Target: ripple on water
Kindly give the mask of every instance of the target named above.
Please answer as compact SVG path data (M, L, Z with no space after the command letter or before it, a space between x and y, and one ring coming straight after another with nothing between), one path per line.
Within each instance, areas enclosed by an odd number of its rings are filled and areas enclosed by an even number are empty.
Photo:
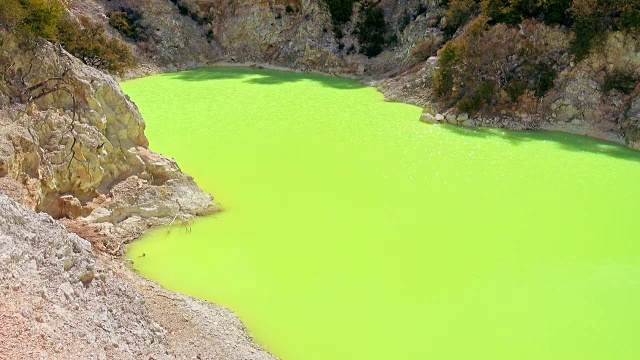
M227 209L222 214L196 221L192 232L157 230L131 246L128 253L141 273L168 288L227 305L238 312L258 341L284 360L423 359L640 359L639 331L640 269L637 216L640 212L640 155L618 146L563 134L460 128L419 123L420 108L408 105L384 102L381 93L348 80L263 70L219 68L161 75L127 82L122 85L144 114L152 149L171 156Z

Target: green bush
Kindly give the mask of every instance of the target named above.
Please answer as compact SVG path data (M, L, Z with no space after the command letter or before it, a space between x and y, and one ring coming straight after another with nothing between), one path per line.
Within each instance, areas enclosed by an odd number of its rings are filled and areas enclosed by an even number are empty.
M521 80L515 80L508 83L505 89L511 103L517 102L519 98L525 94L527 89L527 85L525 81Z
M23 21L26 16L26 11L18 0L2 0L0 3L0 26L5 26L11 28L13 28Z
M334 24L343 24L347 22L351 19L353 12L353 5L359 0L324 0L328 7L333 20Z
M492 19L490 23L505 23L511 25L516 25L526 19L536 19L549 24L557 24L570 25L571 21L571 17L568 11L572 4L573 0L482 0L482 6L484 13Z
M103 27L92 23L86 18L81 18L79 24L73 20L63 17L64 7L59 0L0 0L0 23L10 29L22 31L31 36L39 36L51 41L58 42L69 52L80 59L87 65L112 72L120 72L133 65L133 56L128 46L116 38L107 38Z
M443 29L447 35L453 35L481 10L482 14L490 18L489 24L505 24L515 26L527 19L534 19L549 24L558 24L570 27L574 35L572 41L571 50L578 60L584 59L593 47L604 40L607 31L640 32L640 0L449 0L440 0L441 4L447 7Z
M531 99L543 97L553 86L557 73L554 67L555 61L545 54L545 48L537 44L527 35L521 33L518 29L501 24L492 26L488 25L489 17L479 16L473 20L466 26L462 35L447 43L439 52L439 65L435 79L435 95L445 107L456 107L460 111L469 113L512 108L514 104L521 102L524 98ZM536 22L531 19L527 25L531 33L535 33Z
M606 20L608 16L606 6L599 6L599 0L575 0L570 10L574 21L572 28L574 35L571 44L571 50L579 61L586 57L593 46L604 41L606 32L610 26Z
M623 94L628 95L632 93L636 87L640 79L636 78L632 73L625 71L618 70L614 70L613 72L606 75L602 90L605 94L609 94L612 90L616 90Z
M58 30L57 25L64 11L64 7L59 0L1 0L0 5L0 23L10 28L16 28L32 36L39 36L52 41L56 39Z
M360 12L360 18L357 27L358 38L361 49L361 53L369 57L374 57L380 54L388 43L390 39L386 38L388 27L384 17L384 10L379 7L377 3L369 2L364 2Z
M438 61L439 67L435 77L435 94L441 99L447 99L452 95L454 86L454 77L455 67L457 63L458 56L456 43L449 43L440 50Z
M640 31L640 0L574 0L570 10L572 15L573 23L572 29L574 33L574 38L572 42L572 51L579 60L585 57L594 46L603 43L606 38L606 31L613 30L634 33Z
M146 33L146 29L141 24L142 15L138 12L129 8L121 8L120 10L107 13L107 17L109 18L109 24L124 36L135 41L145 41L148 37Z
M400 19L398 25L398 31L402 33L411 22L412 20L412 15L406 12L406 9L403 15Z
M458 102L457 106L460 111L466 113L474 113L486 106L493 100L496 93L497 87L495 84L489 81L481 81L472 88L468 95L463 98Z
M572 21L569 11L568 11L572 4L573 0L543 0L538 4L539 10L539 16L540 20L548 24L559 24L569 26L571 25Z
M457 30L467 24L470 19L475 15L477 15L479 8L477 2L474 0L453 0L448 3L448 8L444 16L444 34L451 35L455 34Z
M615 24L617 28L623 31L634 32L640 31L640 1L630 1L627 3L622 4L618 7L619 13L619 17L616 19Z
M62 46L69 52L81 60L87 65L114 73L120 73L134 65L133 56L129 47L117 38L107 38L104 28L97 24L91 22L88 18L82 17L79 24L68 20L61 21L59 25L59 40Z

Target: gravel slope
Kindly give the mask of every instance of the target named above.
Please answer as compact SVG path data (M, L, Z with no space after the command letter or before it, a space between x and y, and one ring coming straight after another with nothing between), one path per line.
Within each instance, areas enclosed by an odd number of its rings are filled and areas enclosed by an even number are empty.
M103 255L96 255L88 241L68 232L48 215L35 213L0 193L0 359L260 359L276 359L254 344L233 312L223 307L169 292L151 282L141 278L126 268L121 260Z

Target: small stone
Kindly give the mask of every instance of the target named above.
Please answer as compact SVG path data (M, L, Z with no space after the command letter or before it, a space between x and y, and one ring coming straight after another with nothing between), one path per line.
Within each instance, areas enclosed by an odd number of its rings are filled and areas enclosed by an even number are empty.
M427 113L423 113L421 116L421 121L429 123L433 123L437 122L435 118L432 114Z
M436 114L435 119L438 121L443 121L445 119L444 115L440 114Z
M65 259L63 267L64 269L64 271L68 271L74 266L74 262L73 259L69 258Z
M446 117L446 121L449 123L453 124L457 124L457 119L455 115L451 114L447 114Z
M86 272L80 276L79 281L86 285L88 284L94 279L95 275L94 271L88 271Z
M24 318L29 319L31 316L31 310L27 308L24 308L21 312L21 314Z
M59 288L62 292L67 300L71 300L73 297L75 293L75 292L72 286L69 282L65 282L67 283L63 283Z

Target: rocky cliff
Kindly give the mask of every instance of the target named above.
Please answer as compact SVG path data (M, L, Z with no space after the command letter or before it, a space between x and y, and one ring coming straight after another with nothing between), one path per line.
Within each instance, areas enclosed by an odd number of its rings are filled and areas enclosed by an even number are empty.
M191 177L182 173L175 161L150 151L144 132L145 124L135 105L128 100L112 77L83 64L58 46L42 40L0 32L0 74L3 80L0 85L0 186L11 198L36 210L45 212L58 219L65 218L70 227L95 243L101 249L112 252L120 251L123 242L139 236L146 227L176 220L186 220L194 216L210 213L216 210L212 197L199 189Z
M125 10L137 13L142 18L135 24L146 34L142 40L134 41L111 29L112 36L121 37L132 45L139 66L126 76L137 76L152 73L180 70L211 65L218 62L239 63L266 63L303 71L319 71L345 73L357 72L357 67L341 57L337 50L338 45L331 31L331 20L321 3L315 0L275 1L271 0L241 1L214 0L208 1L183 0L89 0L70 2L70 10L76 16L86 16L108 27L107 13Z
M384 33L380 36L384 51L372 57L363 55L361 40L364 1L353 1L352 15L347 21L336 23L325 0L271 0L249 1L191 0L90 0L71 2L71 11L79 15L90 15L97 21L108 22L106 14L123 9L132 9L142 17L138 24L150 35L143 40L129 42L137 55L139 66L126 76L132 76L212 65L220 62L246 64L254 63L276 65L295 70L321 72L356 78L376 86L391 100L409 102L427 108L423 120L431 122L447 122L471 126L488 126L518 129L541 129L562 131L614 141L639 150L637 111L639 90L627 94L604 91L607 76L616 71L624 71L640 78L638 39L634 34L611 33L604 45L592 50L584 61L573 60L568 49L572 35L563 28L541 24L535 26L519 25L520 33L548 51L557 75L549 91L541 98L522 103L518 109L498 109L494 111L472 114L461 112L438 101L432 92L435 75L438 69L438 51L448 39L459 37L462 32L446 35L446 9L439 1L411 0L383 0L375 2L384 14ZM111 28L112 36L122 36L116 31Z

